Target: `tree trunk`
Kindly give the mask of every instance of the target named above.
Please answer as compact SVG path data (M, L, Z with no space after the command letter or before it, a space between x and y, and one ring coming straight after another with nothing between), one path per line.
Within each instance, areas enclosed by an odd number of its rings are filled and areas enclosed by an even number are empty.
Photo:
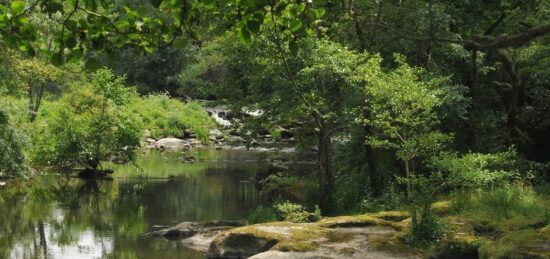
M333 201L332 203L332 194L334 189L335 181L331 166L332 153L331 144L331 140L330 135L327 128L326 122L320 122L321 127L319 128L318 139L318 150L317 157L319 170L320 206L321 210L326 213L330 213L332 210Z
M28 91L29 104L28 105L28 114L29 120L30 122L34 121L35 117L34 110L34 104L33 93L33 89L32 85L29 84Z
M407 201L408 203L411 216L411 219L413 226L417 224L417 216L415 207L413 203L413 199L411 181L411 177L409 165L409 160L404 160L405 168L406 179L407 197Z
M374 149L368 144L363 145L365 154L365 158L367 163L367 167L370 183L372 196L376 197L380 196L381 192L381 187L382 189L380 175L376 167L376 161L374 153ZM366 141L369 137L370 133L369 127L365 125L364 130L364 134L365 134L364 138Z
M28 111L29 121L32 122L35 120L41 103L41 100L43 96L45 86L44 84L40 84L38 88L36 94L34 91L34 87L30 83L28 93L29 100Z

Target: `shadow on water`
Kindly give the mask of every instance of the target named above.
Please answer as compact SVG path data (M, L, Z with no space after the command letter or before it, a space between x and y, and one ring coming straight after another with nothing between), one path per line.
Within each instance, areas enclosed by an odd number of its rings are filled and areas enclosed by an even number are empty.
M140 155L136 165L111 165L115 171L114 180L84 180L52 175L41 176L31 181L23 181L0 188L0 258L204 258L203 254L186 248L176 242L144 238L142 234L160 226L165 226L184 221L223 220L243 220L259 203L258 193L247 180L267 165L266 155L241 151L203 151L192 154L199 159L197 163L186 163L180 159L185 154L152 152Z

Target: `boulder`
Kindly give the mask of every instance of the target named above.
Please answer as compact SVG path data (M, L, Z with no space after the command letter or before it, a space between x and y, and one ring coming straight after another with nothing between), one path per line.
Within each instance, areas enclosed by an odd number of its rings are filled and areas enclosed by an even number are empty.
M184 149L186 144L187 144L186 141L176 138L171 137L167 138L163 138L156 141L156 146L161 149Z
M208 251L208 258L336 258L421 258L419 251L400 242L396 238L397 231L391 227L374 225L366 227L326 228L314 223L272 222L241 227L222 232L212 242Z
M183 139L195 139L197 138L197 134L189 129L185 129L183 132Z
M170 240L178 240L186 246L199 251L207 252L211 242L217 235L224 231L237 227L242 226L242 223L233 221L210 221L208 222L183 222L174 226L155 231L145 234L146 236L162 238Z
M209 139L212 140L223 139L224 135L219 129L210 129L209 132Z

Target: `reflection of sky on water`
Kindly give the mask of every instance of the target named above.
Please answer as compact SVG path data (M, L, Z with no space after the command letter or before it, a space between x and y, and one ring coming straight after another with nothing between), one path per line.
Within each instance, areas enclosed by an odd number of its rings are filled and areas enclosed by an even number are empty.
M51 228L48 224L44 224L44 228L47 246L47 258L64 259L91 259L100 258L105 255L110 254L113 250L113 241L112 237L102 236L103 235L97 236L93 230L85 230L79 234L75 242L70 245L60 245L55 241L56 239L57 232ZM27 246L29 245L17 244L13 249L10 258L16 259L31 258L45 258L45 257L42 251L34 251Z

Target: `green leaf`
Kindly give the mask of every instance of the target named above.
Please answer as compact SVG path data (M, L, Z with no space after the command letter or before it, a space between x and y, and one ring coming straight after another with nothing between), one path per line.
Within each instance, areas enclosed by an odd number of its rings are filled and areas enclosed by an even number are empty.
M302 26L302 22L299 20L293 20L289 23L289 27L288 25L290 31L295 32L299 30Z
M326 12L326 10L325 9L321 7L322 8L318 8L314 10L315 13L315 17L318 19L324 16Z
M11 4L11 8L13 16L14 15L19 15L23 13L25 6L25 2L23 1L13 1Z

